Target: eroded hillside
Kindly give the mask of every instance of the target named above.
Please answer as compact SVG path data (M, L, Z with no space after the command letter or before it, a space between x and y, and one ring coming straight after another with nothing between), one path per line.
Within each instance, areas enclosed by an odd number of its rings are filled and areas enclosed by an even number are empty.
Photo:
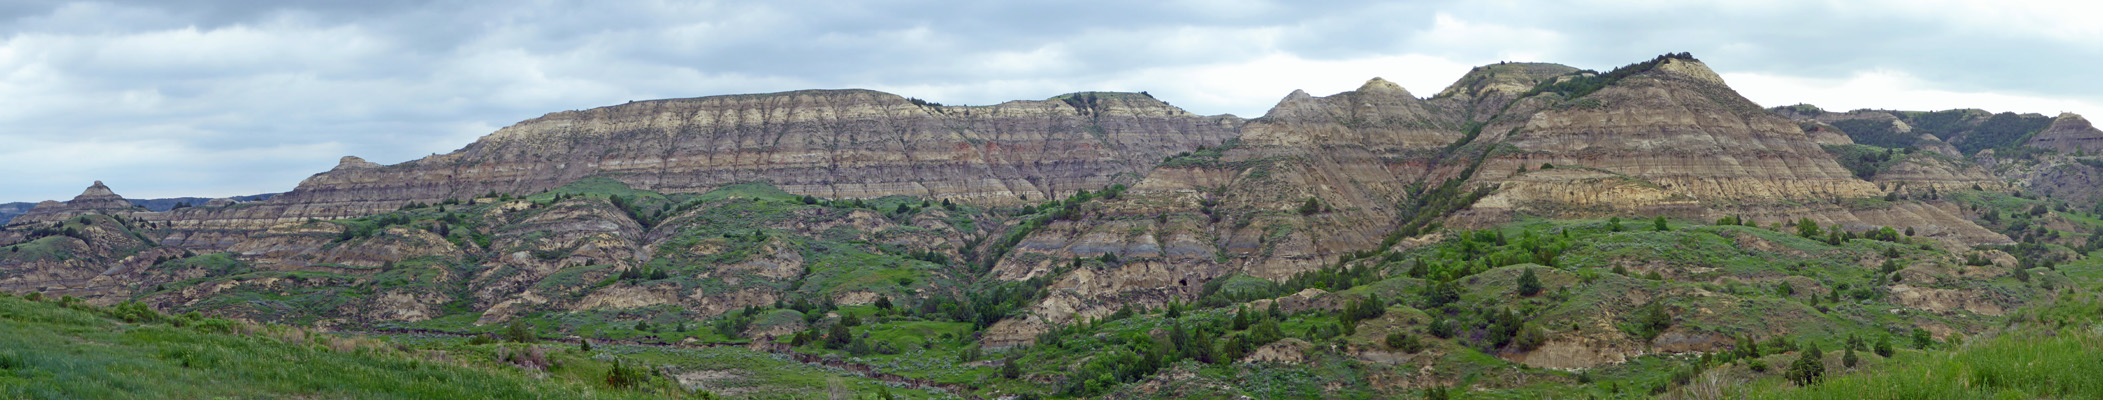
M2045 126L2012 114L1882 112L1827 113L1805 105L1762 110L1690 55L1676 53L1602 73L1545 63L1482 66L1429 99L1378 77L1354 90L1320 97L1296 90L1258 119L1196 116L1141 93L1089 92L989 106L945 106L872 91L809 91L651 101L551 114L505 128L453 153L387 166L349 157L286 194L258 202L221 201L162 213L138 209L99 182L71 202L43 202L0 231L0 290L77 296L94 305L136 301L161 309L342 330L484 333L520 323L551 334L648 342L730 344L823 357L997 396L1208 397L1394 396L1455 387L1545 396L1676 390L1675 369L1775 356L1748 348L1748 341L1823 342L1925 331L1931 342L1989 333L2056 291L2093 288L2100 221L2088 170L2103 166L2082 144L2096 131L2074 115Z

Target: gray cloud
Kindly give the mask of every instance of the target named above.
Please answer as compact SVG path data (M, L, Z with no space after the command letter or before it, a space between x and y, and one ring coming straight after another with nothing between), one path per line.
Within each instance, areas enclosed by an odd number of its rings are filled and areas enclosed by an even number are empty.
M1723 72L1839 80L1870 71L1897 71L1919 79L1930 90L1991 93L2102 103L2103 77L2085 71L2103 60L2103 33L2046 10L1999 11L1963 1L1877 2L1521 2L1181 1L1159 2L824 2L342 1L258 2L219 0L80 2L30 0L0 3L0 164L0 200L68 199L90 180L103 179L129 197L214 196L285 190L349 153L388 164L455 149L499 127L544 113L645 99L817 88L867 87L954 104L983 104L1084 90L1147 90L1198 113L1260 114L1290 87L1336 91L1375 74L1406 82L1419 96L1434 93L1469 65L1505 60L1547 61L1603 70L1666 52L1692 51Z

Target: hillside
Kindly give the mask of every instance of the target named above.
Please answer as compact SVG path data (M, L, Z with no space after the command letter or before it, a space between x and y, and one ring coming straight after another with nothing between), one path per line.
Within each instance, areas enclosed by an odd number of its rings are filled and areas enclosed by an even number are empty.
M1680 52L1602 72L1534 62L1484 65L1428 99L1380 77L1326 97L1295 90L1260 118L1191 115L1145 93L1086 92L989 106L948 106L866 90L805 91L648 101L546 115L505 128L452 153L386 166L351 157L274 198L153 211L97 182L70 201L44 201L0 229L0 292L79 299L64 309L90 316L129 302L185 318L155 320L170 326L223 317L281 329L347 332L419 358L430 351L478 360L523 350L465 340L524 328L545 339L599 341L623 360L652 367L655 394L710 393L754 399L882 390L898 396L1140 398L1381 398L1470 391L1493 397L1696 396L1698 376L1769 385L1785 378L1782 366L1810 349L1886 337L1950 344L2004 334L2044 312L2091 304L2103 273L2103 210L2086 170L2103 166L2082 147L2094 129L2074 115L2013 140L1991 113L1903 143L1847 122L1881 118L1798 106L1764 109L1744 98L1699 60ZM542 373L477 378L520 387L526 397L567 397L589 389L590 375L542 369ZM283 389L285 395L396 396L389 388ZM1943 116L1880 111L1897 127ZM610 360L563 352L590 371ZM1870 362L1901 369L1926 354ZM134 331L138 321L81 323Z

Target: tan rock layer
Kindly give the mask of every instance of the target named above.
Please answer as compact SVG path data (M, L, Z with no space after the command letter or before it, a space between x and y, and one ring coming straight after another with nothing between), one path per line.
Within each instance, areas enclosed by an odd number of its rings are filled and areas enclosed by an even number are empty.
M1573 104L1554 107L1536 114L1505 142L1512 148L1484 162L1477 181L1512 184L1500 197L1478 208L1526 210L1553 216L1573 209L1577 215L1683 208L1689 199L1706 208L1755 204L1822 202L1883 195L1874 184L1856 179L1794 123L1767 113L1735 93L1698 61L1673 59L1593 93ZM1505 171L1540 169L1544 163L1561 168L1581 167L1598 173L1545 172L1510 173Z

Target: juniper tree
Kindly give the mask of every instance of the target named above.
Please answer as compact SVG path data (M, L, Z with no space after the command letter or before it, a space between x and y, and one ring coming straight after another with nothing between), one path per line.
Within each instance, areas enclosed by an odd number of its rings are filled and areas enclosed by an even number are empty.
M1522 274L1518 279L1517 285L1518 293L1523 296L1534 296L1543 290L1542 285L1533 268L1526 268Z

